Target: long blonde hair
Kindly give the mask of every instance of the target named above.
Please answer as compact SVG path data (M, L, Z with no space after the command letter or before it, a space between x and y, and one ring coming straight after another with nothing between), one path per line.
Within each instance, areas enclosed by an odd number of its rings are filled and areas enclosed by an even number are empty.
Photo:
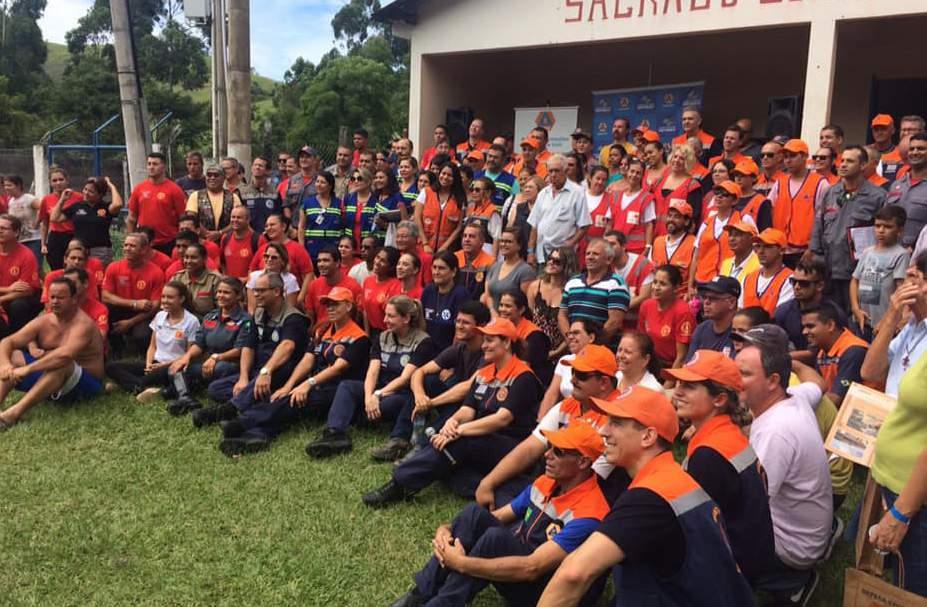
M424 330L425 326L423 310L420 302L411 298L406 295L397 295L390 298L386 305L393 305L397 313L401 315L409 318L410 329Z

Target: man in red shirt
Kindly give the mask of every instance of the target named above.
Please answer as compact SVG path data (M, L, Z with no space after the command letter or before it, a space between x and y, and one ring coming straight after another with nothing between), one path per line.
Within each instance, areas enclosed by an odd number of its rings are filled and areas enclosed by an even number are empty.
M77 291L77 296L80 307L94 322L100 331L103 338L105 347L109 329L109 311L106 306L96 299L88 285L92 279L90 274L82 268L73 267L65 270L62 275L70 280L75 284Z
M296 241L289 238L287 234L288 226L285 218L279 214L271 214L267 219L265 226L264 238L250 264L250 271L262 270L264 264L263 255L268 243L275 242L282 244L286 247L289 257L289 270L295 277L298 284L302 285L305 277L313 274L312 262L305 248Z
M359 128L354 131L352 140L354 148L352 160L352 164L355 168L360 166L360 155L367 150L369 138L369 134L367 130L363 128Z
M41 311L39 299L40 285L36 258L29 248L19 243L18 239L22 225L19 219L8 214L0 215L0 336L7 336L19 330Z
M448 131L446 125L442 124L437 124L433 131L434 145L426 150L423 154L421 158L420 166L424 167L428 167L431 161L437 153L436 145L448 140Z
M310 319L310 326L317 327L327 321L327 308L320 300L336 287L341 287L349 289L355 298L355 306L361 305L362 295L362 290L359 284L343 272L340 267L341 259L340 251L335 247L324 247L317 256L317 266L320 276L309 282L303 300L305 310Z
M185 230L189 230L200 236L198 241L206 247L208 259L214 265L210 265L210 269L214 269L218 268L220 260L220 246L215 242L206 238L205 231L201 230L201 226L198 216L194 213L186 212L180 216L178 224L178 232ZM182 260L182 254L179 258L174 250L171 259L175 261Z
M230 220L231 231L222 237L220 253L221 268L224 274L235 277L243 282L247 282L250 263L255 256L260 245L261 237L250 228L250 214L246 206L238 206L232 210Z
M137 353L143 355L148 347L151 333L149 323L159 308L161 292L164 285L164 275L160 268L147 260L149 246L147 237L141 233L131 233L125 237L123 248L124 259L111 263L107 268L104 279L102 295L103 302L109 308L111 321L110 341L114 355L117 359L123 354L127 345L133 346Z
M166 165L165 156L158 152L151 152L147 158L148 179L136 186L133 190L129 200L129 211L126 223L126 233L134 233L139 225L151 226L155 233L155 239L151 246L169 256L173 246L173 240L178 230L179 217L185 212L186 197L182 189L166 177L165 172Z
M75 246L68 250L64 260L64 269L54 270L45 275L40 301L44 306L48 301L48 290L53 280L65 274L66 270L77 268L87 271L87 253L84 248ZM99 293L99 288L96 280L93 274L88 271L87 284L87 296L98 301Z

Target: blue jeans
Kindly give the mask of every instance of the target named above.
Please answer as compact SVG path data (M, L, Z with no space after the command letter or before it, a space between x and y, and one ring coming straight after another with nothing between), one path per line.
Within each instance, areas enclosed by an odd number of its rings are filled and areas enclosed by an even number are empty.
M927 596L927 519L922 510L911 518L908 530L900 546L899 551L903 562L904 580L903 589L921 596ZM886 560L893 569L894 583L898 586L901 576L901 569L896 555L889 555ZM891 508L898 496L883 486L882 491L887 508Z

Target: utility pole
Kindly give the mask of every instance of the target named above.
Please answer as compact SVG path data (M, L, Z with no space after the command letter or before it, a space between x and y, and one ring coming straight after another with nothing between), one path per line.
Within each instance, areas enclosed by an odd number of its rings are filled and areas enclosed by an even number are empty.
M212 106L213 128L213 155L216 160L227 154L228 140L228 104L226 86L226 46L225 9L223 0L212 0Z
M228 0L228 15L229 19L228 38L229 77L228 132L228 154L240 161L250 175L251 157L251 85L249 0Z
M142 93L141 85L136 65L136 51L131 27L132 19L128 0L110 0L116 64L127 153L130 181L127 190L145 180L147 176L146 165L147 152L151 149L150 132L148 126L147 110Z

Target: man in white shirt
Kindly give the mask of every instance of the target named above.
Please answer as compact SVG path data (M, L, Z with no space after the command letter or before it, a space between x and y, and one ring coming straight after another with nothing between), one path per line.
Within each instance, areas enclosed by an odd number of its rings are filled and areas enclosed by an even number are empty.
M815 417L814 407L823 397L823 380L814 371L789 357L787 333L778 325L762 324L735 338L746 342L736 359L744 382L743 397L754 418L750 433L750 442L764 470L775 537L775 551L782 567L769 579L757 584L758 588L788 597L791 603L803 605L817 583L818 575L812 568L826 555L833 532L833 510L831 478L826 454ZM789 377L793 369L804 383L788 390Z
M548 253L561 246L576 247L585 235L591 223L591 218L586 202L583 187L569 181L566 175L566 158L560 154L554 154L547 161L548 174L550 183L538 194L535 205L528 218L530 229L528 263L534 265L545 262Z

